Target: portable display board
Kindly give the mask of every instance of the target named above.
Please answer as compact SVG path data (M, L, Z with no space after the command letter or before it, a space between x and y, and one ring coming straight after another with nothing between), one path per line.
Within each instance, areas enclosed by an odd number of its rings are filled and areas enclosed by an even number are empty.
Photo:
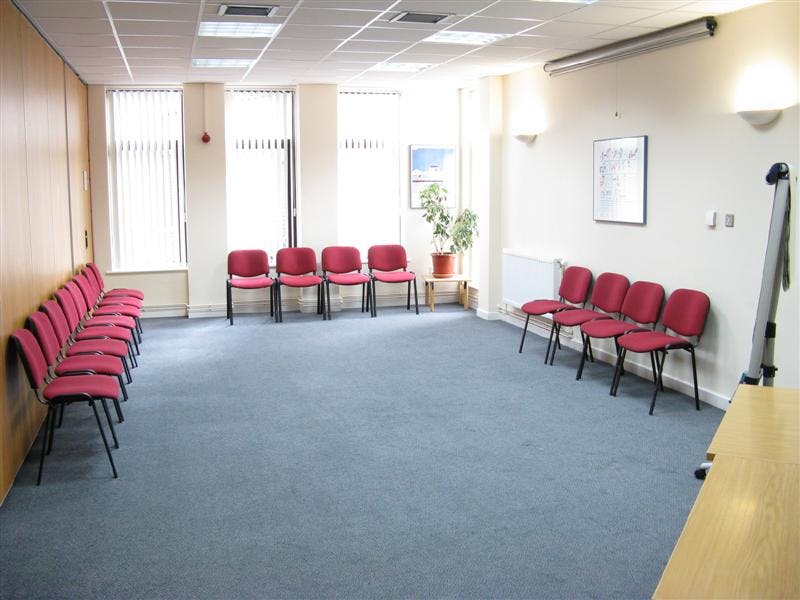
M605 221L640 224L646 224L646 208L647 136L607 139L594 141L594 163L593 212L595 221Z

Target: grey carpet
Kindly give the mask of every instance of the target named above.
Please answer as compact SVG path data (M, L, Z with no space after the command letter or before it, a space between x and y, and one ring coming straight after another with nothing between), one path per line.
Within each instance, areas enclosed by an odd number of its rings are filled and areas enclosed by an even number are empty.
M628 374L617 398L607 396L612 369L606 364L588 365L582 382L573 380L579 354L565 349L552 367L543 366L544 340L530 335L524 354L517 354L520 330L504 323L484 321L458 308L442 306L434 314L384 308L376 320L352 311L325 322L313 315L286 313L284 324L274 324L262 315L241 315L232 328L222 319L160 319L147 321L140 363L118 432L122 447L114 452L121 478L113 480L89 407L71 405L47 460L42 487L35 487L37 443L0 511L0 594L4 598L642 598L651 596L701 484L692 477L723 413L706 405L697 413L688 397L667 390L652 417L647 415L651 383Z

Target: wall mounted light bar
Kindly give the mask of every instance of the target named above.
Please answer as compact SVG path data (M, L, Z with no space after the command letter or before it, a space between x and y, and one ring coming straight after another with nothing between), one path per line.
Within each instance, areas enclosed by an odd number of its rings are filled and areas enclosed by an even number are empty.
M703 17L679 25L582 52L545 63L544 70L551 75L557 75L637 55L701 38L713 36L717 25L715 17Z

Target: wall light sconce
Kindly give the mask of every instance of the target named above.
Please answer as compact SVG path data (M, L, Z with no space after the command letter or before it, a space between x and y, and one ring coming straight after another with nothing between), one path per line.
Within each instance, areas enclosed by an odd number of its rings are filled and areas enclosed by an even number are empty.
M514 137L521 142L526 143L524 144L530 145L534 142L538 134L516 134Z
M760 127L766 126L776 120L782 112L782 109L763 109L761 110L743 110L737 111L737 114L748 123L753 126Z

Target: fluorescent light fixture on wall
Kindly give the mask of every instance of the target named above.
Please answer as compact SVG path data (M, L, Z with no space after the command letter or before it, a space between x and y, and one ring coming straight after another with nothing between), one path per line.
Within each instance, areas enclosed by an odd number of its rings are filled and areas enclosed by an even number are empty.
M712 17L704 17L682 24L657 31L565 57L545 63L544 70L551 75L566 73L671 46L701 38L713 36L718 22Z
M280 26L280 24L274 23L230 22L220 22L210 21L208 22L201 22L198 31L199 36L229 37L232 38L268 38L273 36Z
M421 41L426 42L457 44L480 46L487 45L512 36L508 34L461 31L447 30L443 30L435 33Z
M432 63L419 63L387 62L379 63L369 68L370 71L397 72L420 72L432 66Z
M209 68L248 68L253 61L249 59L213 58L194 58L192 61L192 67Z

